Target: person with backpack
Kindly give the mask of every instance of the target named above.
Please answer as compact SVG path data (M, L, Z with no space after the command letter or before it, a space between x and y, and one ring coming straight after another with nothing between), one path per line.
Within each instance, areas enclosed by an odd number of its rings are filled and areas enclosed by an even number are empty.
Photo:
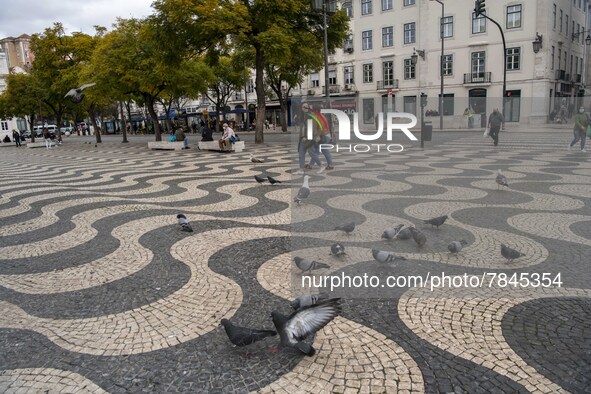
M569 152L575 144L580 140L581 152L587 152L585 148L586 136L587 127L589 123L589 120L585 112L584 107L580 107L578 115L575 115L573 128L574 138L570 144L569 144L568 148Z
M494 141L494 146L498 145L499 136L498 136L500 129L503 124L504 127L505 120L503 116L500 112L498 108L495 108L489 117L488 121L489 135Z
M21 145L21 138L20 133L16 130L13 129L13 139L16 145L16 147L20 147Z

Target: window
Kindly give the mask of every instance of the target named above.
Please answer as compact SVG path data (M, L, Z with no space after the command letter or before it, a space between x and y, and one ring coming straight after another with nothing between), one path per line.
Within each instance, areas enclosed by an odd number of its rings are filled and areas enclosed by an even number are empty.
M575 33L575 22L573 19L572 24L572 30L571 30L574 35ZM571 36L571 40L574 40L574 37Z
M576 32L577 31L579 35L576 38L577 42L580 42L580 39L583 35L583 31L582 33L580 25L581 24L577 23L577 28Z
M384 11L389 10L393 8L393 0L382 0L382 11Z
M561 55L562 53L561 49L558 49L558 60L557 64L559 70L561 66L561 57L562 59Z
M415 31L415 22L411 23L404 24L404 44L408 44L415 43L416 38Z
M509 70L519 70L520 68L520 48L507 48L507 62L506 69Z
M486 32L486 18L482 15L481 15L477 17L474 12L473 14L472 12L472 32L473 34L477 34Z
M451 17L445 17L441 19L442 36L445 38L452 37L453 37L453 16L449 16Z
M394 80L394 74L393 76L394 70L393 61L385 61L382 63L383 67L383 75L384 87L391 86L393 86Z
M553 27L555 30L556 26L557 11L557 7L556 4L553 4Z
M567 15L565 15L565 34L568 35L569 27L569 16Z
M555 46L552 46L551 49L551 62L550 67L551 65L551 70L554 70L555 53Z
M444 93L442 102L443 104L443 115L445 116L454 115L454 94L445 94ZM440 97L440 95L437 96Z
M573 66L573 56L571 53L570 58L570 64L569 73L572 77L573 73L572 74Z
M413 5L415 4L415 0L404 0L403 3L404 6L408 6Z
M559 19L559 27L561 33L563 30L563 12L564 11L560 10Z
M320 81L319 73L314 73L310 75L311 79L311 87L314 88L319 87L319 79Z
M352 53L353 49L353 35L349 35L345 41L343 47L344 51L350 53Z
M0 127L2 131L7 131L8 129L8 122L3 120L1 121L0 122Z
M394 42L393 41L393 26L388 26L390 27L386 27L382 28L382 47L392 47Z
M382 113L386 114L389 112L394 112L396 111L395 100L395 96L396 95L392 94L391 99L391 104L389 108L388 103L388 94L384 94L383 96L382 94Z
M471 55L471 70L473 78L484 78L485 66L485 51L480 51L478 52L473 52Z
M506 23L507 29L517 28L521 27L521 5L516 5L514 6L508 6L507 9L507 19Z
M372 98L364 98L362 102L363 108L363 119L365 124L373 124L374 122L374 99Z
M417 100L416 96L404 96L403 101L404 112L415 114L417 113Z
M369 64L363 64L363 82L366 83L372 83L373 81L373 64L371 63Z
M373 46L372 41L372 31L370 30L368 31L363 31L362 34L362 50L371 50Z
M446 76L452 76L453 74L453 55L445 55L443 58L443 75Z
M346 14L349 18L353 18L353 13L352 2L345 2L344 4L343 2L342 8L345 10Z
M329 73L329 85L336 85L337 83L337 74L335 70L330 70Z
M345 85L350 85L354 84L354 67L352 66L345 66L344 69L344 81Z
M372 0L361 0L361 15L367 15L372 13Z
M406 80L415 79L416 75L416 69L414 65L412 63L411 59L404 59L404 79Z

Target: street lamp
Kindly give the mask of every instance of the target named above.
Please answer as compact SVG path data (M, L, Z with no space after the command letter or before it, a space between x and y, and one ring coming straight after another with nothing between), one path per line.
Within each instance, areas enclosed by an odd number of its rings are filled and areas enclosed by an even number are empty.
M537 54L540 50L542 48L543 36L536 32L536 37L534 41L532 42L534 54L535 53Z
M425 57L425 51L423 50L416 50L414 47L413 49L413 53L411 56L411 63L414 67L416 65L418 58L418 56L422 56L421 57L424 61Z
M444 7L444 3L439 0L429 0L431 1L435 1L441 5L440 33L441 45L440 70L440 87L439 108L440 124L439 126L441 131L443 128L443 107L444 85L444 42L443 21L445 16Z
M328 46L327 23L327 7L331 4L331 10L333 9L335 0L312 0L312 8L318 11L322 11L323 23L324 49L324 60L325 82L325 96L328 100L330 96L329 83L328 57Z

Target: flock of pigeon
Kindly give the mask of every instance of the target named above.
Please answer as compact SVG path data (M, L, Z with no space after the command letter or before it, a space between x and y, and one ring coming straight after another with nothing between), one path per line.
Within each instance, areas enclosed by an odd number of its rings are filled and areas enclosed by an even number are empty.
M294 312L287 316L275 311L270 314L276 330L254 329L235 325L226 319L222 319L221 323L231 343L239 347L247 346L268 337L279 335L280 339L279 346L293 348L311 357L315 353L315 349L309 344L303 341L308 337L324 327L341 312L340 299L336 298L329 299L327 294L321 294L309 294L298 297L290 303ZM402 224L396 224L383 231L381 238L387 240L408 240L413 239L419 248L423 247L427 241L425 234L414 226L406 226ZM309 259L296 256L293 261L301 273L310 273L315 270L331 268L328 264ZM375 249L371 249L372 255L375 260L381 263L389 263L399 260L407 260L404 256L397 255L393 252ZM301 186L294 200L298 206L310 197L309 176L305 175ZM526 255L503 244L501 244L501 254L509 262ZM450 242L447 247L450 254L458 255L467 243L464 239ZM330 248L330 255L338 257L346 255L345 246L340 243L333 243ZM424 220L424 224L428 224L439 229L448 219L447 214L436 218ZM333 231L341 231L348 235L355 231L356 222L350 222L335 227ZM192 232L193 230L185 214L178 214L177 218L182 231ZM260 184L268 182L272 185L282 182L268 175L254 175L255 180ZM508 181L499 168L496 178L497 187L508 187ZM264 161L251 155L250 160L254 163L263 163Z

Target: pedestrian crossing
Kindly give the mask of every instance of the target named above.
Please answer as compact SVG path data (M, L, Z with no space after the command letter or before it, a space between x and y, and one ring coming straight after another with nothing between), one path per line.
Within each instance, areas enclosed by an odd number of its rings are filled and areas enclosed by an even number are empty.
M499 145L495 147L491 138L480 135L473 135L445 142L439 146L447 148L472 149L482 149L488 147L492 150L524 150L528 151L532 150L541 151L545 150L550 151L561 151L568 152L567 147L573 137L572 132L562 131L556 134L542 133L515 133L501 132L499 136ZM436 144L437 136L435 133L433 142L427 143L432 145Z

